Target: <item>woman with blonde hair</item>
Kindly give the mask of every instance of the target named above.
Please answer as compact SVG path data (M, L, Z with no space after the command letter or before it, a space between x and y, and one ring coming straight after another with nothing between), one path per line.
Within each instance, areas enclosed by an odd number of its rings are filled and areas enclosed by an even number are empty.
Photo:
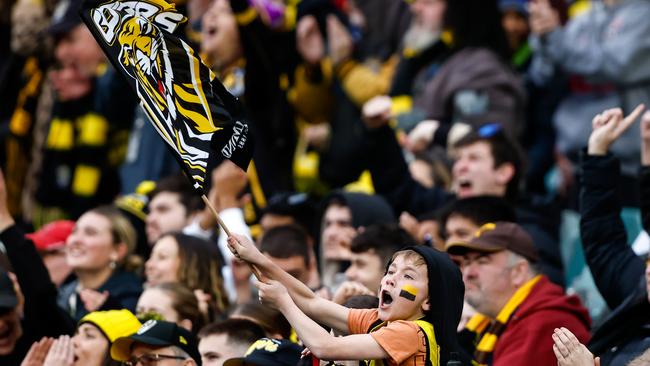
M207 323L207 315L199 306L199 301L193 292L182 284L178 283L167 282L148 287L144 291L138 300L136 313L139 319L144 322L150 319L158 319L173 322L182 327L195 334Z
M75 321L79 321L84 315L95 310L126 309L134 312L137 301L142 291L140 278L134 273L141 261L132 254L136 245L136 233L129 220L120 213L118 209L112 206L100 206L85 213L76 221L74 230L66 242L66 260L77 278L73 281L61 287L59 292L58 303Z
M208 312L210 322L216 316L224 313L228 306L228 297L225 292L222 274L223 259L216 245L200 238L180 233L166 233L154 245L150 258L145 264L146 285L151 286L169 282L182 284L194 292L198 296L200 306Z

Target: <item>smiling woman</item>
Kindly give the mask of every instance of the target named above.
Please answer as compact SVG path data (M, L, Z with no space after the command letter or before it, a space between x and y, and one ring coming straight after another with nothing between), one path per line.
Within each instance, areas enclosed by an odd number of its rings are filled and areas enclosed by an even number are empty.
M204 309L207 313L209 320L213 320L213 316L223 313L228 306L228 299L225 291L221 269L223 262L218 248L207 241L196 237L179 233L167 233L162 236L153 247L151 255L145 265L146 285L153 286L165 283L179 283L193 291L201 290L205 296Z
M113 206L102 206L84 213L77 221L73 231L66 241L66 260L78 279L60 288L58 304L77 321L89 312L99 310L120 309L124 308L134 311L137 300L142 290L141 283L137 276L129 271L137 267L139 260L131 254L135 248L136 234L129 221Z

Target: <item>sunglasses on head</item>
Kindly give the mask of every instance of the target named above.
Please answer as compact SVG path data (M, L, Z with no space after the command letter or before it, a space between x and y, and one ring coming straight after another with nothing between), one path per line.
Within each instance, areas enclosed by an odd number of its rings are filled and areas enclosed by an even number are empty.
M482 138L489 138L494 136L502 132L503 131L503 127L498 123L489 123L480 127L477 131L478 136Z

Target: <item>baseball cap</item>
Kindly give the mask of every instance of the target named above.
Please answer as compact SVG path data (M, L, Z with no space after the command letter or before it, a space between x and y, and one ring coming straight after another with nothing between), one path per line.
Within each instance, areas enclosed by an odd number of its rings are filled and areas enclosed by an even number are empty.
M515 11L526 16L528 15L528 8L529 0L499 0L499 7L502 12L506 11L511 10Z
M238 366L246 364L251 364L261 366L294 366L299 362L302 349L299 345L287 340L272 339L268 338L261 338L251 345L248 349L244 357L227 359L224 363L223 366Z
M57 220L43 226L41 229L33 233L26 234L26 237L32 240L37 250L42 251L50 251L62 248L65 246L66 240L73 230L75 225L75 221L65 220Z
M267 205L261 212L274 214L296 216L306 209L309 204L309 196L305 193L285 192L281 192L275 194L269 198Z
M7 272L0 268L0 309L9 309L14 308L18 303L18 299L14 287L13 283L9 277Z
M520 225L510 222L497 222L495 223L488 223L480 227L469 242L461 242L449 243L445 248L448 253L456 255L461 255L469 251L489 252L488 253L506 250L511 251L522 256L532 263L536 262L540 259L531 237Z
M201 366L201 357L198 350L198 345L195 337L187 330L171 322L156 320L149 320L140 327L137 332L129 336L118 338L111 347L110 352L113 359L119 361L127 361L130 355L132 346L135 343L158 347L176 346L184 351L200 366Z
M70 31L82 22L79 12L81 6L82 0L61 0L55 8L50 25L47 32L55 36L62 35Z
M138 331L142 324L140 322L133 313L125 309L120 310L96 311L88 314L81 319L79 324L90 323L99 328L106 336L110 343L113 343L117 338L128 336Z

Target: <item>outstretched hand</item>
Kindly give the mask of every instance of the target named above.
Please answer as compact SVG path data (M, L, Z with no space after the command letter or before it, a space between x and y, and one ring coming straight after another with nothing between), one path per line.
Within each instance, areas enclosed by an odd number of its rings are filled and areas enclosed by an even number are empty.
M233 233L227 240L228 247L232 253L237 259L242 260L251 264L260 264L263 259L265 259L264 255L262 254L251 240L245 236Z
M594 357L585 345L581 344L574 334L567 329L563 327L555 330L552 336L554 342L553 351L558 361L558 366L600 366L600 360L598 357L594 358Z
M248 238L242 235L236 234L231 234L227 239L228 248L237 259L244 261L250 266L251 270L259 282L263 280L262 275L256 265L261 264L266 258L257 248L253 242Z
M292 301L286 288L280 282L272 280L268 280L266 283L257 281L256 280L255 285L258 289L259 299L263 304L268 305L278 310L281 310L283 306L287 304L287 301Z
M297 49L305 62L311 65L318 65L325 56L325 47L323 37L318 27L318 24L315 17L311 15L306 15L299 20L296 27L296 43Z
M378 128L388 123L392 116L391 109L392 105L392 101L390 97L385 95L382 95L374 97L364 104L362 110L362 118L366 126L370 129Z
M357 282L351 281L346 281L341 284L334 295L332 301L338 304L342 305L346 303L351 297L355 296L366 295L375 296L376 294L362 284Z
M326 20L327 26L328 41L327 47L331 61L335 66L340 64L351 57L354 49L354 42L350 33L342 22L334 15L328 15Z
M638 118L645 108L644 104L640 104L625 118L621 109L617 108L607 110L595 116L592 122L592 132L589 139L588 150L588 155L605 155L611 146L634 122Z
M541 35L548 33L561 26L561 24L558 11L553 8L548 0L534 0L529 3L529 24L531 29L531 33Z
M407 144L407 149L414 153L422 152L428 148L432 142L435 134L440 125L439 121L431 120L424 120L419 122L408 135Z

